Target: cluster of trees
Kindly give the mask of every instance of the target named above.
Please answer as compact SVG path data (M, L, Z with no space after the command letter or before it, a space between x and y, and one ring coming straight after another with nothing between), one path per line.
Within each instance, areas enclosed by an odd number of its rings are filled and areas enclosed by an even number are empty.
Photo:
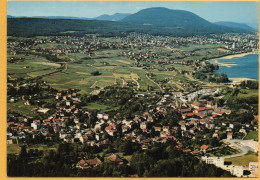
M102 74L98 71L93 71L95 72L91 72L92 77L93 76L97 76Z
M7 160L7 173L9 177L128 177L129 175L138 174L139 177L231 177L230 173L219 168L213 165L208 165L193 156L187 154L182 151L175 148L176 144L175 142L159 143L154 145L152 149L142 151L131 145L131 142L126 142L121 145L119 141L115 141L114 143L105 147L92 147L85 145L61 143L56 150L41 151L35 150L26 151L26 146L22 146L20 154L18 156L14 155L8 155ZM105 150L110 148L115 148L111 153L119 148L127 155L131 155L130 165L113 163L107 160L104 156L100 157L98 153ZM98 157L103 163L96 167L83 170L76 168L76 163L84 157L87 159ZM129 152L128 148L133 149ZM86 152L84 154L82 157L82 152Z
M257 81L248 80L246 81L242 81L240 85L240 87L245 88L254 89L258 89L259 82Z
M226 74L218 74L212 73L220 68L218 67L220 66L212 64L208 63L207 62L205 66L204 66L198 71L194 74L194 77L201 80L206 81L220 83L224 83L229 82L229 80Z

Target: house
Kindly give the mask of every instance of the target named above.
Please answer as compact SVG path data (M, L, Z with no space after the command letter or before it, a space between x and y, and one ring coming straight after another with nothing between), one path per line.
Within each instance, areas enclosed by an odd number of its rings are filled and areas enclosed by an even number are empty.
M213 109L209 107L204 107L206 108L200 108L195 110L194 112L200 114L207 116L211 115L213 111Z
M249 170L252 172L258 172L258 162L249 162Z
M215 125L212 121L208 121L205 125L206 128L210 129L214 129Z
M206 153L206 152L209 148L210 147L204 144L200 147L200 150L205 153Z
M201 152L199 150L195 150L190 153L193 155L197 155Z
M98 119L103 119L103 117L104 117L102 113L98 113L97 116Z
M240 133L247 134L245 128L244 130L243 128L239 130Z
M36 130L40 128L40 124L37 122L33 122L32 124L31 122L31 126L33 129L37 129Z
M207 101L206 107L210 107L211 108L216 109L218 106L216 101Z
M234 132L227 132L227 139L230 140L232 139L233 133Z
M112 162L120 164L123 164L123 160L117 155L116 154L112 154L111 157L110 155L108 159Z
M215 115L221 116L225 113L218 110L215 110L211 113L214 115Z
M128 131L129 127L127 125L123 125L122 127L122 131L123 133Z
M155 132L156 131L159 131L160 132L162 128L160 127L154 127Z
M79 138L81 143L83 144L87 142L88 138L88 137L84 135Z
M147 127L147 122L145 121L146 122L141 122L140 125L140 129L146 129Z
M170 127L168 126L163 126L163 131L167 133L169 132Z
M117 131L114 129L110 130L107 131L107 132L110 136L114 136L115 135Z
M183 119L192 118L190 117L195 117L204 118L205 116L205 115L197 113L185 113L187 114L183 114L182 117Z
M230 128L234 128L234 124L231 124L230 122L229 126Z
M191 105L193 108L198 109L203 107L205 106L197 101L194 101Z
M148 145L142 145L141 148L143 150L147 150L149 148Z
M103 117L106 121L107 120L109 119L109 114L104 114Z
M94 167L96 167L102 163L100 159L96 158L88 160L83 160L83 159L79 161L76 165L76 168L82 169L86 169Z

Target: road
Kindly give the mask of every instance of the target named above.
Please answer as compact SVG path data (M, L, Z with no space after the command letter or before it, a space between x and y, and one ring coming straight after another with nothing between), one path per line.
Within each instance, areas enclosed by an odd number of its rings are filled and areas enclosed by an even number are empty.
M154 80L151 79L150 77L148 77L148 75L146 74L147 79L149 79L152 82L159 87L160 90L163 94L164 92L163 89L161 87L158 83L156 83ZM147 73L147 72L146 72Z
M248 149L245 147L241 145L238 144L244 140L238 139L229 140L225 139L222 141L230 143L229 147L230 146L234 146L240 149L241 151L240 153L232 155L222 156L224 158L231 158L235 157L242 156L248 153Z
M133 82L134 80L137 85L137 91L140 87L140 84L139 83L136 79L132 78Z

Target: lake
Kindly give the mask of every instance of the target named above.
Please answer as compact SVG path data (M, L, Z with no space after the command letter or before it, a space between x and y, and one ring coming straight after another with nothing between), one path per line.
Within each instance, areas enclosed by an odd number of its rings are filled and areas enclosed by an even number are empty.
M248 54L248 55L241 57L235 57L231 59L224 59L226 57L223 57L223 59L219 59L218 60L219 63L230 64L231 66L232 67L221 66L219 65L219 69L214 73L222 74L220 73L228 74L226 75L230 78L247 78L254 79L258 80L259 77L258 76L259 67L258 62L258 54ZM210 61L210 62L214 63L214 61ZM232 65L235 64L237 65Z

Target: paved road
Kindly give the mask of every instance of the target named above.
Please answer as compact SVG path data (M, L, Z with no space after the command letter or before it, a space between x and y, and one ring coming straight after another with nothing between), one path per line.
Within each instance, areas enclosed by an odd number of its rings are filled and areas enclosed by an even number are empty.
M222 156L224 158L230 158L235 157L242 156L246 154L247 154L248 150L247 148L242 145L238 144L244 140L238 139L229 140L225 139L222 141L230 143L229 147L230 146L234 146L240 149L241 151L240 153L232 155Z

